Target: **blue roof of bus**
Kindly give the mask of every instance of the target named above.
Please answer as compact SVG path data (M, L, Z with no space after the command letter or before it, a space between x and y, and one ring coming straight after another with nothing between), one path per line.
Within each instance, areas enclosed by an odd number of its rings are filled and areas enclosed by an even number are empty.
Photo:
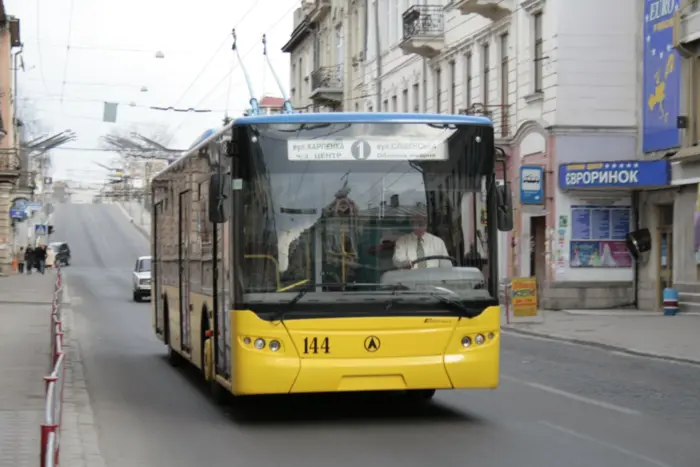
M354 112L329 112L325 113L303 113L249 116L242 117L235 120L235 125L290 123L420 123L489 125L493 124L490 119L484 117L460 115L411 113L376 113Z

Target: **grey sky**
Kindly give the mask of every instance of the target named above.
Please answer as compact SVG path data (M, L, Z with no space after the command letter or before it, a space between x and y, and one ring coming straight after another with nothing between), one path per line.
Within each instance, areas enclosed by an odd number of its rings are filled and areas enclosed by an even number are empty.
M243 75L231 49L231 29L236 26L239 48L254 84L257 98L265 94L280 95L277 87L263 60L261 38L263 31L267 33L269 55L288 92L289 57L279 50L291 35L293 10L299 6L299 0L201 0L197 2L176 0L6 0L7 11L21 19L25 72L19 71L19 113L27 120L36 120L43 131L55 133L70 128L78 134L78 140L67 146L83 150L60 149L53 152L54 177L88 180L103 178L105 171L92 162L109 164L115 154L97 150L100 136L116 128L125 130L136 129L146 135L166 129L174 135L171 147L184 148L208 128L219 126L227 108L230 115L239 115L248 106L249 96ZM104 101L119 102L118 122L113 124L101 122ZM148 110L148 106L212 109L210 114L188 114ZM190 90L183 94L218 48L218 53ZM156 60L155 53L162 50L166 58ZM236 63L230 78L225 77ZM149 91L140 92L144 85Z

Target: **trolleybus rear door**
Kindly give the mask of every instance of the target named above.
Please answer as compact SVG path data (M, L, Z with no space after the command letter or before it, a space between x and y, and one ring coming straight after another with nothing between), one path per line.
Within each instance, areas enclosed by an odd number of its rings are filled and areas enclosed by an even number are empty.
M178 253L179 273L179 295L181 335L181 348L187 352L191 352L191 326L190 303L190 280L189 273L190 269L189 258L189 252L190 248L189 241L191 226L190 218L191 206L191 193L189 190L180 193L179 198L178 233L178 239L179 249Z

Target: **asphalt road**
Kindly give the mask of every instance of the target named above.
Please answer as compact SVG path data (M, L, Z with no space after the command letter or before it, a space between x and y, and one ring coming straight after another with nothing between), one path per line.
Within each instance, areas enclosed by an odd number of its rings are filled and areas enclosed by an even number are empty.
M137 256L148 253L148 242L114 205L63 205L56 208L56 239L70 242L74 264L66 270L91 401L99 429L100 448L109 467L144 466L154 467L235 466L343 466L460 467L467 465L535 467L630 467L651 466L698 467L700 458L700 367L623 355L587 347L507 335L503 339L501 388L493 392L439 392L434 403L422 408L407 408L387 400L352 398L278 398L269 401L269 407L258 407L254 416L241 417L235 409L216 407L208 398L204 389L188 372L170 367L165 359L165 350L152 333L149 303L131 303L130 271Z

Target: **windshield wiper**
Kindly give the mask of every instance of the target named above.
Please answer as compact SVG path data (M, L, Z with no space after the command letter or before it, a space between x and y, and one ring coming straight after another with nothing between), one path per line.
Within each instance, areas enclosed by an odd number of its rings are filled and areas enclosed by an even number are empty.
M306 294L312 291L317 287L379 287L383 289L386 288L380 284L374 283L348 283L326 282L328 283L306 284L306 288L301 289L294 297L272 316L272 321L282 321L291 308L295 306Z
M403 293L409 295L427 295L435 299L451 308L460 312L461 316L469 318L473 318L481 314L481 311L476 311L465 306L461 301L447 297L438 292L434 292L417 290L412 290L400 284L396 284L396 288L394 290L394 295L396 294L396 290L403 290ZM455 295L458 295L446 288L434 286L435 289ZM390 309L396 299L392 299L388 304L386 310Z
M437 293L433 292L427 292L427 294L436 299L442 303L460 312L462 316L469 318L473 318L480 315L482 311L476 311L467 307L461 302L457 300L451 299Z

